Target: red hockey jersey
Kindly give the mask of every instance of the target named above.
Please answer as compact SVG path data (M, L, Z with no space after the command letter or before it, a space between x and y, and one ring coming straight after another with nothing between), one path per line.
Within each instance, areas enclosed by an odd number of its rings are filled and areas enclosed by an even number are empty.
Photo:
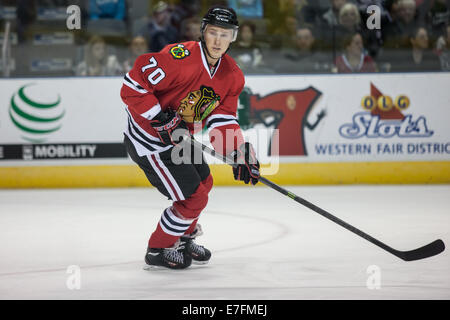
M179 112L192 132L194 127L191 116L182 114L183 106L196 103L200 99L219 99L219 105L201 123L202 128L206 125L209 130L210 140L215 149L222 154L228 154L244 141L236 116L239 96L244 86L245 80L242 72L231 57L225 54L218 62L214 70L209 67L200 42L189 41L184 43L168 45L158 53L150 53L142 55L136 59L134 67L125 75L121 92L122 99L126 105L126 111L128 115L128 124L125 133L133 143L139 155L144 156L152 153L165 151L171 147L166 145L160 141L149 120L153 119L159 112L171 109Z

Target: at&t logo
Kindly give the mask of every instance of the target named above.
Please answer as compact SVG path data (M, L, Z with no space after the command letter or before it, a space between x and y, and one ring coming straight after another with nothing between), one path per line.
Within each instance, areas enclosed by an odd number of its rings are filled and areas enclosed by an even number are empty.
M44 142L48 139L49 135L57 131L61 128L62 119L65 113L60 104L61 100L60 96L53 91L51 87L32 84L28 84L19 88L19 90L13 94L10 100L9 113L10 119L15 126L21 133L24 140L34 143L40 143Z

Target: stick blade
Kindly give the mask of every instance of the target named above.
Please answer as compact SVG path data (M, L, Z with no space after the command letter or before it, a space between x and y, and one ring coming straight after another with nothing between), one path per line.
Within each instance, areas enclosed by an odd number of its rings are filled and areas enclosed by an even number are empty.
M408 251L399 251L397 256L405 261L413 261L427 258L438 254L444 251L445 250L445 246L444 242L440 239L438 239L424 246L414 250Z

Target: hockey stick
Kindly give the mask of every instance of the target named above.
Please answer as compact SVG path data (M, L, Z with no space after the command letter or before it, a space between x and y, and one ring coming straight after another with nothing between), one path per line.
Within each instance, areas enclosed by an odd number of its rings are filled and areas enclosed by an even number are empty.
M412 261L427 258L438 254L444 251L445 245L441 239L436 240L426 245L416 249L408 251L402 251L396 250L366 233L342 220L333 215L321 208L302 198L261 176L259 180L262 183L312 210L330 220L381 248L386 251L405 261ZM231 165L235 165L234 161L230 158L217 153L212 149L189 137L184 136L184 140L192 145L196 148L202 150L208 154L223 161L224 162Z

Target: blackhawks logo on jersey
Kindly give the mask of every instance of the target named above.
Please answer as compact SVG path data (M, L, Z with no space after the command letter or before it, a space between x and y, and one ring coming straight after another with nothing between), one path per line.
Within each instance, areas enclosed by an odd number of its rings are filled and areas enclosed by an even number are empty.
M179 114L185 122L192 123L195 121L201 121L207 117L219 104L220 96L214 92L213 88L206 86L202 85L199 90L196 90L188 93L186 97L182 99L177 110Z
M183 44L178 44L170 48L170 53L174 59L183 59L188 56L190 55L190 51L188 49L187 50Z

